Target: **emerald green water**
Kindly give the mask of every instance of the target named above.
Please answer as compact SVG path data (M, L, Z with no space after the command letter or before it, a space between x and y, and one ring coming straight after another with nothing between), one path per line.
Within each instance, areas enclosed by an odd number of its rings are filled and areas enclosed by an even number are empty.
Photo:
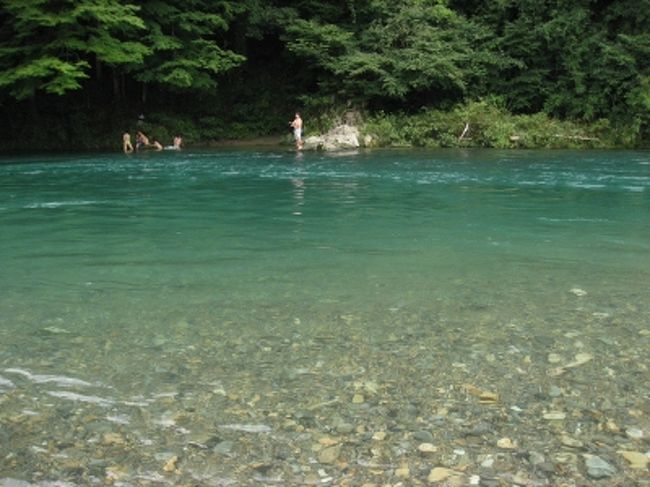
M398 398L384 391L397 409L411 403L430 410L437 399L423 392L470 382L520 403L549 385L547 354L557 352L567 364L581 351L595 358L579 368L585 390L602 387L621 399L620 414L648 399L647 346L650 312L650 159L648 152L384 151L336 156L265 151L183 152L128 157L118 154L1 158L0 172L0 477L66 479L79 483L109 475L115 463L130 481L148 465L159 473L165 456L187 447L188 437L220 424L281 423L301 409L329 400L348 405L354 392L370 383L386 387L404 383ZM142 452L97 453L106 432L117 430ZM74 459L83 466L67 471L55 455ZM89 466L97 456L109 457L99 473ZM332 417L347 416L347 409L330 406ZM197 470L188 458L180 476ZM366 388L366 405L380 394ZM531 369L529 377L516 373L517 366ZM232 466L219 474L235 476ZM300 457L284 461L300 466Z

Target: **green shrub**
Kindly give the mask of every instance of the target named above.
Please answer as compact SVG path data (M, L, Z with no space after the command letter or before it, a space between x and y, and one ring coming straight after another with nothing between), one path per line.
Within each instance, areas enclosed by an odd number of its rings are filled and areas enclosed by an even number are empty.
M450 147L521 148L594 148L633 147L638 140L641 128L628 124L613 126L610 120L600 120L590 124L564 120L553 119L542 113L527 115L512 115L496 101L481 100L461 105L450 111L427 109L415 114L386 114L382 112L367 116L365 124L362 128L362 133L371 135L378 146Z

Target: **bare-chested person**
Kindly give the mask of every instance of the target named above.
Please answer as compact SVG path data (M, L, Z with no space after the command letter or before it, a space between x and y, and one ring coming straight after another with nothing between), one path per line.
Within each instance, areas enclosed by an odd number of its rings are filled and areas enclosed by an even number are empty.
M151 145L148 138L142 131L138 131L136 134L136 151L143 149Z
M123 152L126 154L132 153L134 149L133 148L131 141L131 137L129 133L125 132L123 135Z
M138 131L136 135L136 151L143 149L151 149L159 151L164 149L161 143L153 137L153 142L150 142L150 139L142 131Z
M302 134L303 122L300 114L296 111L294 120L288 124L293 128L294 137L296 145L296 149L300 150L303 146Z

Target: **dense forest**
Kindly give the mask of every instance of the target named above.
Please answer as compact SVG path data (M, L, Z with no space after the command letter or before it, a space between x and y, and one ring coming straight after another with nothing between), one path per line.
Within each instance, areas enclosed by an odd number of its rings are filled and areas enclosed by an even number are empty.
M603 141L603 146L637 147L649 145L650 126L650 0L65 0L0 0L0 103L2 107L2 149L9 150L117 148L123 131L142 126L162 139L181 132L189 143L284 134L295 110L302 111L308 133L324 129L345 111L355 110L383 144L454 146L464 126L472 126L474 146L506 146L518 142L522 133L530 146L550 146L551 136L576 141Z

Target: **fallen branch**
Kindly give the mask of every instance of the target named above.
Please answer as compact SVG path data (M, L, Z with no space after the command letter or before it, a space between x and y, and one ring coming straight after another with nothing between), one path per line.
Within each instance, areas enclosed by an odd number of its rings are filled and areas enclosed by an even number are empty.
M458 140L461 141L465 136L469 129L469 122L467 122L465 126L463 131Z

